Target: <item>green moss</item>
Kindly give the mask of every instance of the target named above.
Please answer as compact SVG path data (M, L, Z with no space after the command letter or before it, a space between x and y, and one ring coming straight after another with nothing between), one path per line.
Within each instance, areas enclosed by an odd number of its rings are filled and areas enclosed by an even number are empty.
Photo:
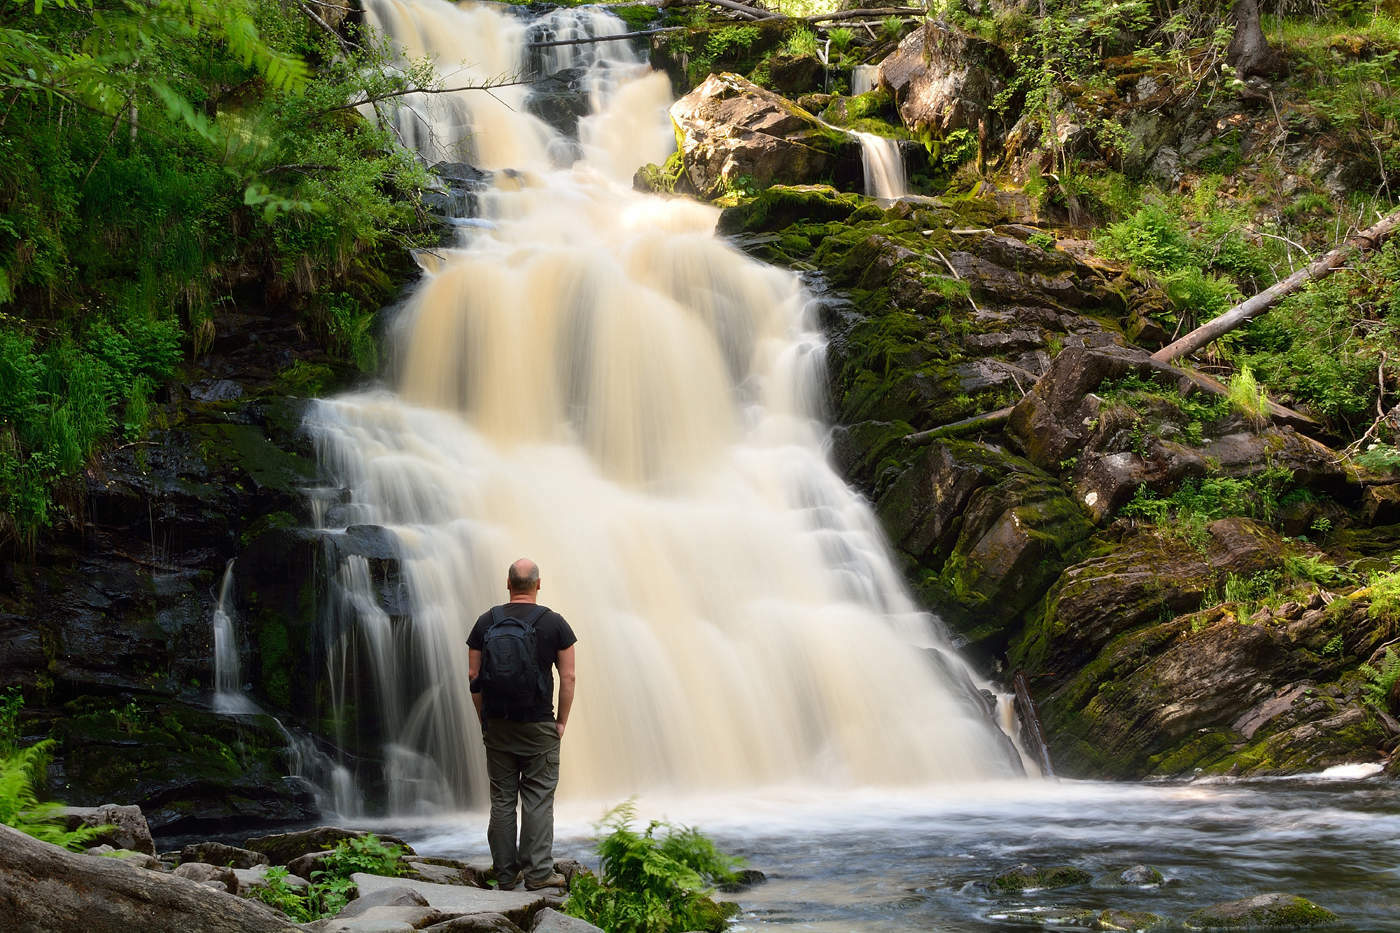
M1280 929L1292 929L1334 924L1338 919L1335 914L1301 897L1293 896L1270 899L1258 906L1246 907L1246 901L1197 910L1187 917L1187 925L1192 928L1209 930L1251 928Z
M286 629L274 624L265 624L259 629L258 638L262 672L261 691L277 706L284 709L291 708L291 669L292 661Z
M1057 889L1087 884L1092 880L1091 874L1083 869L1071 866L1054 866L1043 868L1027 865L1022 865L998 875L991 880L990 885L994 892L1006 894L1020 892L1030 889Z

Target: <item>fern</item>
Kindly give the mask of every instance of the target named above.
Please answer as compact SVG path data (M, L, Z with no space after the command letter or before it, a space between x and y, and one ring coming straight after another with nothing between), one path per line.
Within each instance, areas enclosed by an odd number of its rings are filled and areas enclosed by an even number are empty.
M1400 653L1388 647L1379 662L1379 667L1366 663L1360 664L1357 670L1369 680L1361 685L1365 695L1366 702L1379 709L1386 709L1390 693L1395 684L1400 681Z
M61 805L54 803L39 803L35 788L47 766L49 753L54 745L53 740L46 740L0 758L0 822L43 841L78 851L102 831L97 827L81 827L70 831L65 828L59 815Z
M713 902L710 885L733 881L742 860L722 854L707 837L694 829L653 820L643 833L632 828L636 807L629 800L606 815L600 827L610 831L598 840L601 878L582 872L573 879L565 911L615 933L667 933L692 930L720 931L725 928L733 906Z

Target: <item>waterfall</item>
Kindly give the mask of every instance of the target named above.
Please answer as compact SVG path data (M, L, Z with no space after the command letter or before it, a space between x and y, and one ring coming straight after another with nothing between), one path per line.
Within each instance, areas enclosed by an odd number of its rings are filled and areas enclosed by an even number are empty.
M811 297L794 275L753 261L714 235L718 210L686 199L662 199L631 190L630 175L643 161L661 162L675 145L666 115L670 87L623 42L613 42L592 60L566 59L597 74L592 114L580 124L581 160L559 165L560 141L518 112L506 120L485 92L391 119L430 161L452 151L498 171L496 187L480 199L481 218L428 271L395 321L395 385L317 402L307 421L323 463L348 493L349 503L326 512L327 535L350 535L337 522L378 525L392 540L409 610L389 613L362 558L344 558L335 577L338 627L327 634L333 673L361 658L360 696L339 696L332 720L352 709L380 725L393 806L482 804L485 758L467 687L465 637L478 614L505 598L505 568L517 556L540 563L543 601L566 616L579 636L577 697L562 761L561 797L618 800L641 789L711 790L798 781L840 786L976 779L1013 772L1006 739L950 680L967 680L966 666L947 647L939 623L911 603L867 503L845 486L826 461L821 413L824 347ZM475 77L527 68L526 25L497 9L429 0L366 0L367 15L399 46Z
M851 94L854 96L870 92L878 86L879 76L879 65L864 64L855 66L852 71L851 80Z
M854 132L862 147L862 161L866 194L881 199L895 199L908 194L906 175L898 140L863 132Z
M255 706L243 693L241 670L234 620L232 597L234 576L233 572L235 561L231 559L226 564L212 618L214 649L214 710L224 713L248 713L256 710Z

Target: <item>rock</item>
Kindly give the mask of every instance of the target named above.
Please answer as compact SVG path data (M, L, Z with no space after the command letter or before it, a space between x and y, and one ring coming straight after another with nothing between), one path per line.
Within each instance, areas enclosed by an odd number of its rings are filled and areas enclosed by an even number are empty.
M736 879L718 887L722 893L738 893L754 885L766 883L768 877L762 872L755 869L741 869L736 874Z
M1024 908L1014 910L996 911L988 915L989 919L997 921L1006 921L1020 925L1042 926L1053 929L1084 930L1097 930L1098 912L1088 908Z
M1261 927L1295 929L1327 925L1337 922L1337 915L1299 896L1277 893L1272 893L1215 905L1192 912L1187 918L1187 928L1209 930Z
M1140 864L1124 870L1117 875L1116 881L1123 885L1144 887L1149 886L1160 886L1165 880L1163 874L1151 866Z
M584 920L566 915L551 908L545 908L536 915L534 925L531 929L532 933L602 933L601 929Z
M1054 469L1067 458L1079 454L1098 425L1099 399L1091 394L1105 379L1116 378L1132 373L1175 381L1179 376L1169 365L1154 361L1145 350L1116 346L1091 349L1067 346L1052 362L1048 371L1014 408L1007 430L1032 462L1043 468Z
M1346 467L1344 458L1327 446L1300 434L1291 427L1270 427L1257 433L1243 432L1227 435L1212 441L1203 448L1202 454L1218 464L1216 472L1226 476L1239 477L1257 474L1268 468L1284 468L1291 471L1294 483L1336 496L1354 499L1357 494L1354 474Z
M111 846L105 844L85 850L85 854L118 859L127 863L136 865L149 870L164 872L169 869L156 857L148 854L127 849L115 849Z
M237 400L243 396L244 390L238 383L225 379L206 379L189 386L189 395L193 400L205 402L223 402Z
M879 66L879 86L893 94L902 121L911 131L928 133L941 138L956 129L977 130L980 122L996 123L992 103L1005 84L1010 68L1004 53L995 45L941 24L930 22L910 33Z
M207 841L186 846L180 851L180 862L199 862L239 869L249 869L256 866L269 864L269 859L265 854L216 842Z
M115 859L80 856L0 825L0 909L8 929L20 933L158 933L291 933L299 928L264 907L208 888L186 878L157 873Z
M454 885L445 885L365 874L356 872L352 877L362 897L387 888L409 887L424 897L430 906L448 913L461 914L499 914L519 927L526 927L535 913L544 907L558 905L558 897L543 892L515 891L502 891Z
M1362 505L1362 513L1367 525L1382 525L1400 522L1400 484L1388 484L1379 486L1367 486L1363 494Z
M576 139L578 120L590 112L591 106L587 79L588 69L583 66L564 70L533 81L526 103L527 110L567 137Z
M826 126L793 103L734 74L712 74L701 85L676 102L669 110L678 133L685 174L694 190L703 198L715 199L736 185L748 183L761 188L777 183L802 184L835 178L839 186L859 184L862 177L858 142L846 134Z
M350 902L336 915L337 919L348 919L360 916L372 908L381 907L416 907L429 906L425 897L420 893L407 886L388 886L369 893L364 893Z
M521 933L522 928L501 914L491 913L478 913L463 915L425 928L425 933Z
M299 855L330 850L340 841L370 835L366 832L322 825L312 829L250 838L245 841L244 848L266 855L272 865L287 865ZM401 839L388 835L375 834L381 842L399 846L406 855L414 855L412 848Z
M1186 477L1203 477L1209 471L1208 461L1195 451L1180 444L1154 437L1145 442L1146 456L1132 451L1099 454L1089 450L1079 456L1074 478L1076 494L1096 524L1102 524L1131 499L1141 486L1156 491L1176 488Z
M247 896L256 889L268 886L267 874L269 866L265 865L259 865L249 869L236 868L232 869L238 883L237 893L241 896ZM282 877L282 882L289 887L304 889L310 886L310 882L304 877L291 872Z
M83 826L101 827L102 831L95 837L111 844L117 849L126 849L154 856L155 848L150 828L140 807L110 804L94 807L64 807L58 812L68 830Z
M179 877L188 879L197 883L204 884L212 881L221 884L229 893L237 893L239 889L238 879L233 869L206 863L191 862L181 864L174 869L173 874Z
M820 59L813 56L793 56L777 54L769 62L769 80L773 89L788 98L821 84L826 68Z
M1095 929L1102 931L1120 931L1120 933L1143 933L1169 927L1171 922L1163 917L1152 913L1111 909L1100 913L1096 919Z
M350 917L345 917L343 913L327 920L318 929L318 933L412 933L416 930L435 927L445 919L444 912L428 906L376 906Z
M1040 868L1026 862L1010 870L1000 873L992 878L990 884L992 891L999 893L1018 893L1029 890L1056 889L1086 884L1093 879L1089 872L1072 866L1053 866Z
M443 884L453 884L486 887L479 871L465 862L449 859L415 856L404 859L405 876L413 879Z
M307 853L289 861L286 866L289 873L305 878L311 878L314 872L321 870L323 861L330 855L329 851Z

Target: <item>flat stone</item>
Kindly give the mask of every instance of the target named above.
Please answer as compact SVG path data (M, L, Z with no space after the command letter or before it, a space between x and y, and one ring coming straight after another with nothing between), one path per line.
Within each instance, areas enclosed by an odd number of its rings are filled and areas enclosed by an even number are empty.
M532 933L602 933L599 927L578 918L572 917L550 908L546 908L537 915Z
M199 862L239 869L250 869L256 866L269 864L269 859L265 854L247 849L215 842L204 842L185 846L180 853L180 862Z
M359 916L376 907L420 907L429 906L426 898L420 893L405 885L396 885L382 888L369 894L361 892L360 896L348 903L337 915L337 919L349 919Z
M559 904L559 898L546 892L503 891L456 885L447 885L401 878L391 878L356 872L352 877L362 897L390 887L407 887L421 894L430 906L449 913L474 914L499 913L518 925L525 925L539 909Z
M445 917L445 912L430 906L378 906L369 908L362 913L351 917L337 916L320 929L320 933L410 933L440 923Z
M522 927L499 913L462 915L426 928L424 933L523 933Z

